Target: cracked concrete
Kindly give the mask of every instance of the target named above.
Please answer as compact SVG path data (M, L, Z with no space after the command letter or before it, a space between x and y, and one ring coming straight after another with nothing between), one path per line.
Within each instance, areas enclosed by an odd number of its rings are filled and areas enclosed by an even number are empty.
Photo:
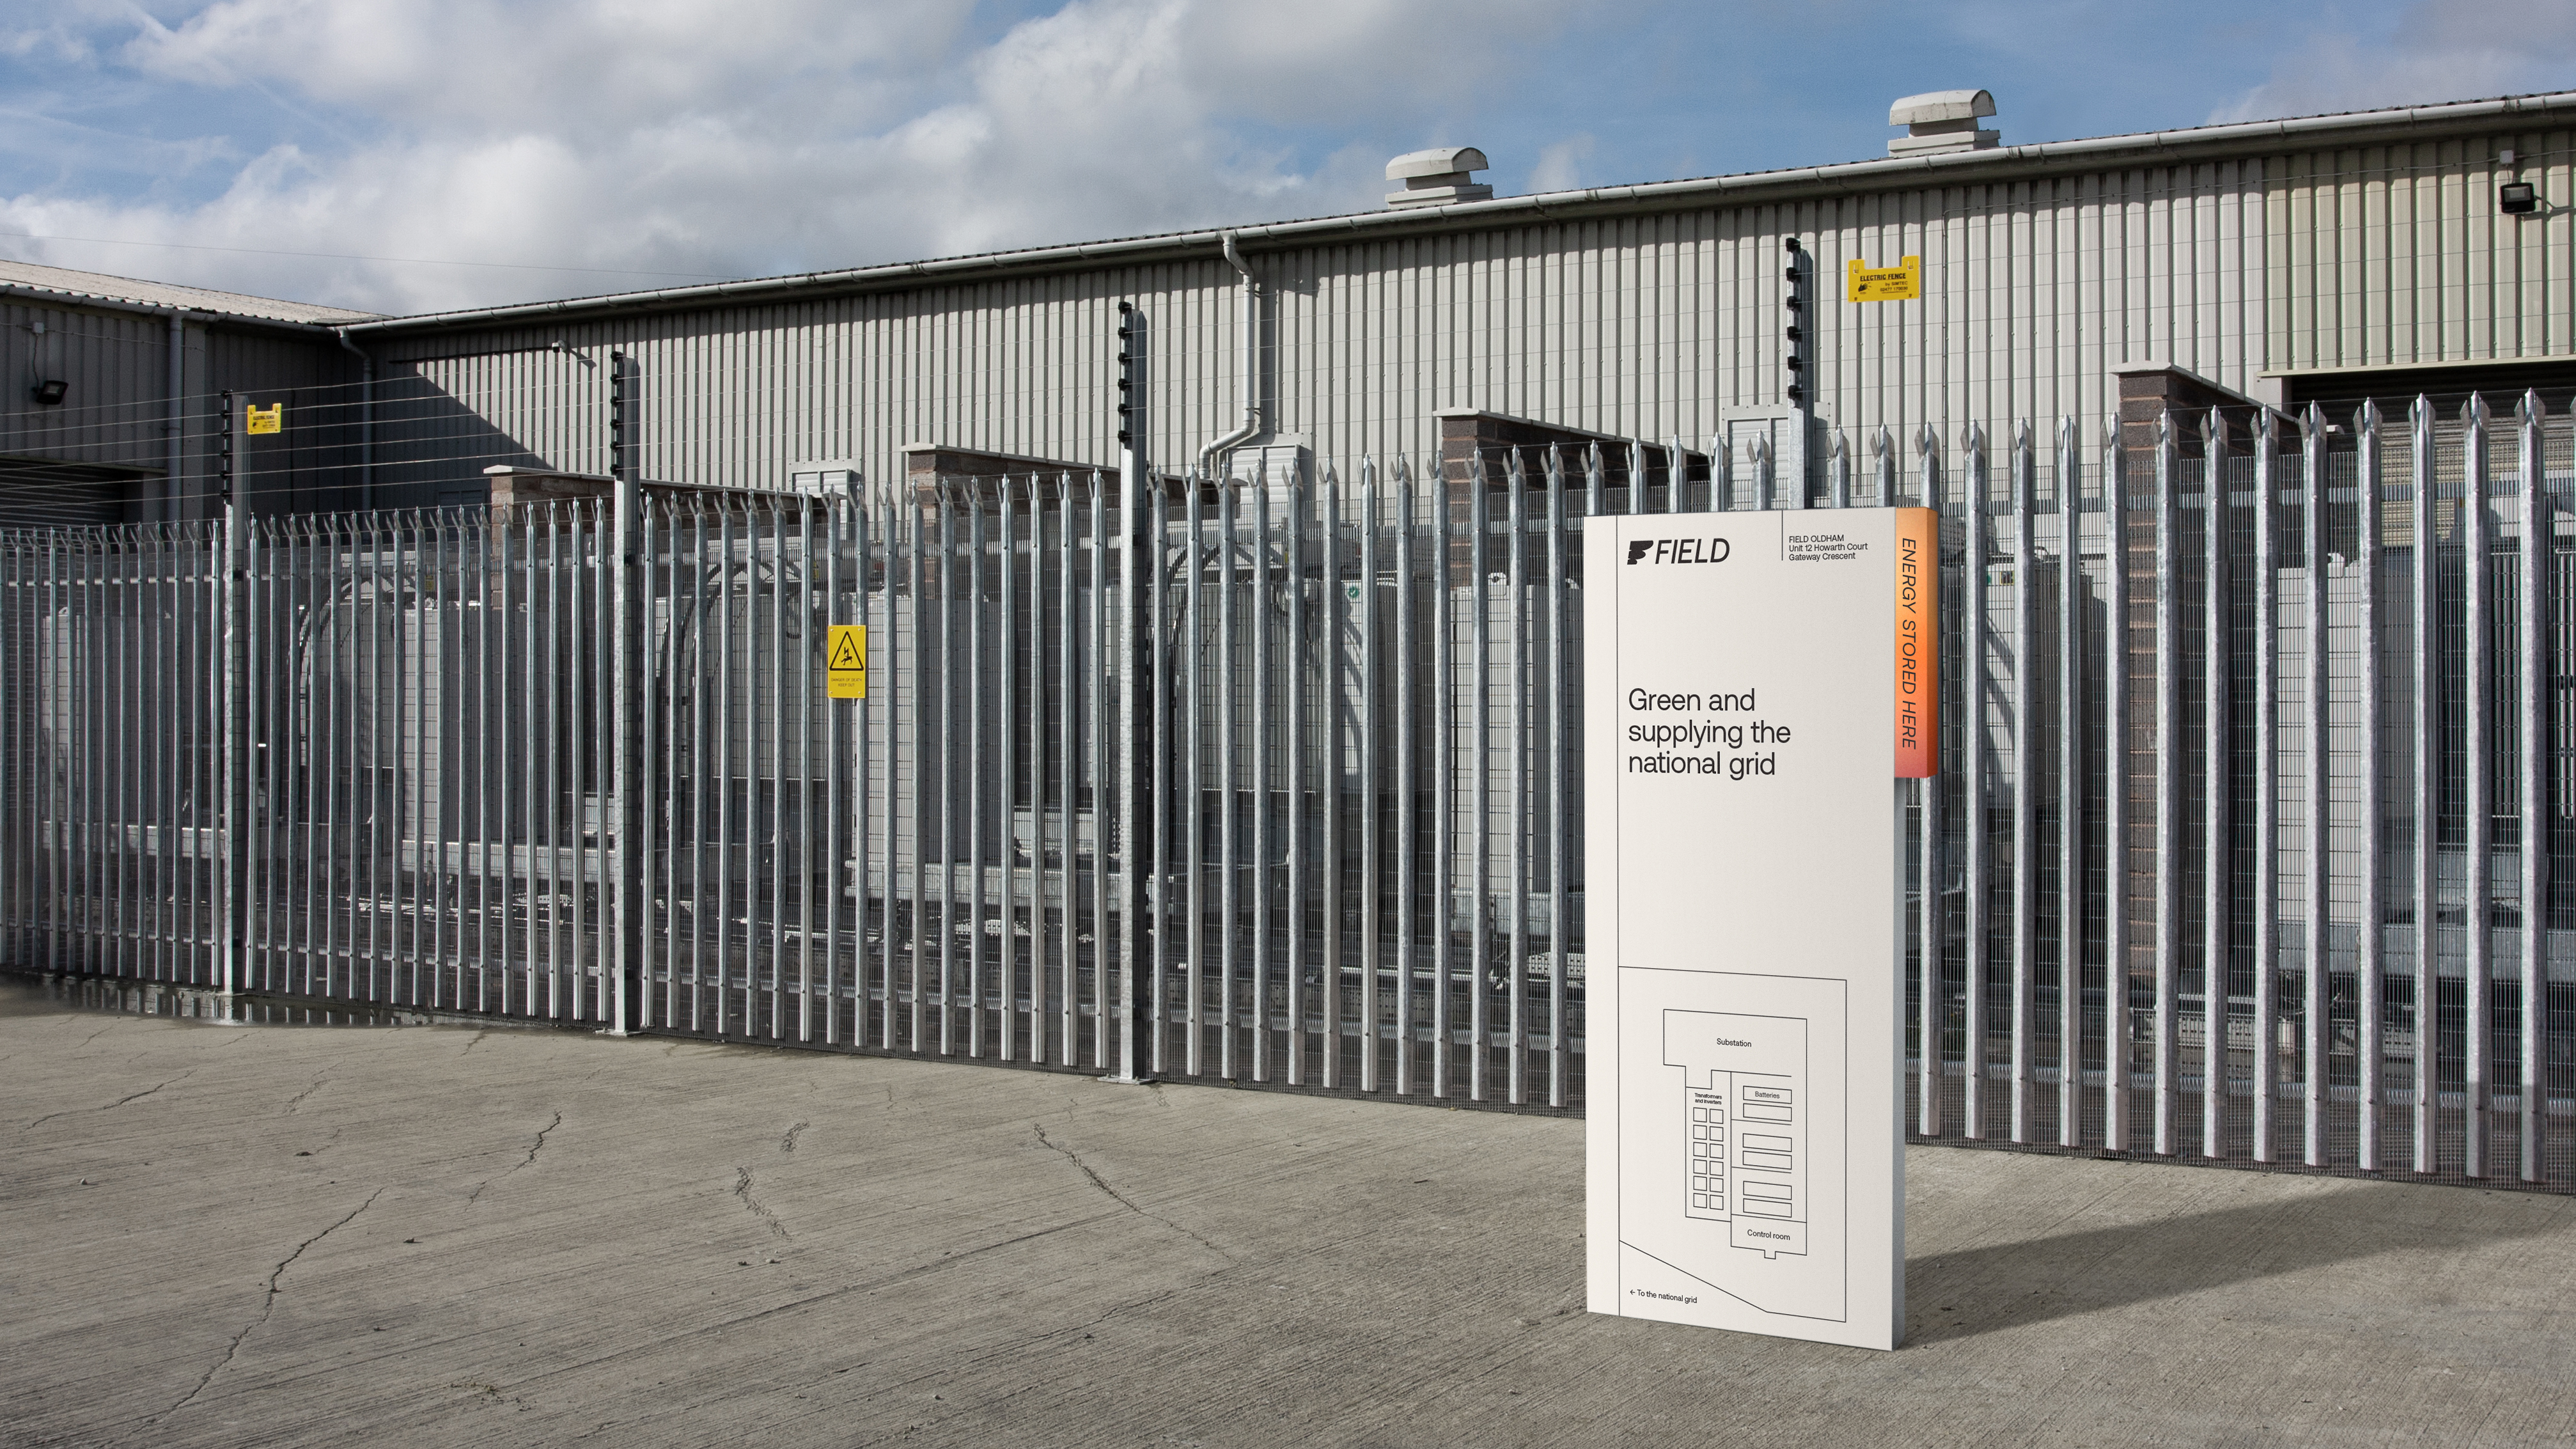
M317 1075L309 1086L292 1097L285 1103L284 1110L292 1112L304 1101L321 1088L327 1079L326 1075Z
M1163 1215L1143 1207L1112 1186L1091 1166L1069 1147L1051 1139L1042 1123L1032 1123L1039 1144L1065 1156L1094 1187L1128 1211L1160 1224L1191 1239L1220 1257L1232 1261L1233 1255L1203 1235L1184 1226Z
M356 1219L380 1198L385 1190L380 1187L345 1215L301 1242L271 1270L266 1280L258 1313L229 1339L222 1357L213 1364L181 1400L167 1412L174 1413L191 1405L223 1370L231 1366L243 1344L254 1331L269 1321L280 1293L280 1282L288 1268L319 1242Z
M152 1096L194 1074L193 1069L138 1091L127 1094L113 1101L84 1108L70 1108L45 1114L26 1123L20 1130L24 1133L47 1122L85 1111L109 1111Z
M1172 1084L1153 1090L952 1063L463 1028L276 1029L127 1017L113 1053L80 1050L93 1025L0 1008L0 1060L21 1131L0 1163L0 1331L0 1444L51 1445L637 1445L1585 1445L2534 1444L2576 1440L2576 1200L2531 1195L1935 1149L1908 1154L1910 1347L1886 1355L1597 1318L1582 1312L1582 1122Z
M768 1231L782 1240L792 1240L792 1235L777 1215L752 1194L753 1170L746 1165L736 1168L737 1175L732 1192L745 1208L761 1221Z
M783 1241L792 1241L794 1236L777 1214L753 1194L754 1169L747 1165L738 1165L732 1193L746 1209L755 1215L771 1233ZM799 1136L811 1125L807 1120L798 1120L788 1128L777 1144L777 1151L782 1157L793 1156Z
M563 1112L556 1111L547 1125L538 1130L524 1157L494 1178L490 1178L478 1183L468 1197L469 1203L479 1200L485 1190L493 1184L535 1163L549 1136L563 1121Z

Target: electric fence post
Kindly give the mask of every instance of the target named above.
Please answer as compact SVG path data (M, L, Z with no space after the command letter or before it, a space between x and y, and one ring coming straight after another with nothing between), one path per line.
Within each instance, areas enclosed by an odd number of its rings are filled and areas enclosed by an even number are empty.
M1152 712L1148 696L1155 622L1147 615L1150 573L1160 557L1160 541L1150 535L1149 493L1153 486L1147 449L1148 324L1145 314L1130 302L1120 302L1118 437L1120 452L1118 633L1115 780L1120 887L1114 905L1121 918L1117 954L1115 1058L1106 1077L1117 1082L1139 1082L1143 1045L1138 1025L1158 957L1154 912L1160 908L1160 883L1147 880L1146 863L1153 858L1148 832L1155 828L1150 800ZM1095 870L1110 871L1109 833L1101 829ZM1109 552L1106 539L1096 540L1095 569L1105 568ZM1097 789L1113 782L1095 782L1095 811L1104 808ZM1102 985L1107 989L1107 960L1103 960Z
M623 1036L636 1028L649 933L644 927L641 807L645 766L639 734L644 677L641 578L642 503L629 416L632 405L627 355L612 351L609 358L608 449L612 488L612 650L611 705L613 800L608 839L602 842L610 894L610 1034Z

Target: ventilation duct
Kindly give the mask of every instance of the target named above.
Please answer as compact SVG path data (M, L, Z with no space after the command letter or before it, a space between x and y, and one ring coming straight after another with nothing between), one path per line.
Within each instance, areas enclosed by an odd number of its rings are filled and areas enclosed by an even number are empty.
M2000 146L2000 131L1978 128L1977 120L1997 113L1992 93L1982 89L1933 92L1906 97L1892 104L1887 124L1907 126L1908 135L1889 141L1889 155L1899 157L1988 149Z
M1390 160L1385 171L1386 180L1404 182L1405 190L1389 193L1386 199L1390 208L1418 207L1491 199L1492 186L1472 181L1471 172L1488 168L1486 155L1474 147L1443 147L1405 154Z

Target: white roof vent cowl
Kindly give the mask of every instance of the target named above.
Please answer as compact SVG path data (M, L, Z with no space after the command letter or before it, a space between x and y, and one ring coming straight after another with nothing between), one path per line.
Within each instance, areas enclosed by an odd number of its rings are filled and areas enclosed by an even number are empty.
M1889 141L1889 155L1897 157L1988 149L2000 146L2000 131L1978 128L1977 119L1997 113L1992 93L1982 89L1925 93L1900 99L1889 109L1888 124L1908 126L1909 135Z
M1488 168L1489 162L1483 152L1472 147L1443 147L1407 153L1389 161L1384 174L1388 181L1402 181L1406 189L1387 194L1387 204L1392 208L1419 207L1491 199L1492 186L1472 181L1470 173Z

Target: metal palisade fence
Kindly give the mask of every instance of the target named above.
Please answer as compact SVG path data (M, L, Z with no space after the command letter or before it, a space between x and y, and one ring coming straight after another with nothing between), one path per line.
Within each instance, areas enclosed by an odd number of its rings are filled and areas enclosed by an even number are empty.
M10 966L279 996L1113 1073L1577 1110L1584 1104L1583 520L1606 513L1929 503L1943 510L1944 773L1909 809L1908 1113L1922 1138L2576 1188L2576 530L2567 429L2529 398L2515 416L2199 414L2041 436L1833 440L1820 479L1774 481L1766 452L1703 460L1676 446L1522 447L1436 461L1140 483L1083 471L934 479L822 498L621 482L611 498L502 507L20 533L0 537L0 948ZM864 661L863 699L825 687L836 646Z

